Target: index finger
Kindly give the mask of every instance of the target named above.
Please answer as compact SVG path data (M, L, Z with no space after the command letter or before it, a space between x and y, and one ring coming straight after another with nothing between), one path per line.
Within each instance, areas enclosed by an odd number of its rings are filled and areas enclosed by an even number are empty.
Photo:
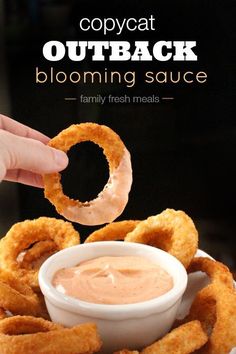
M0 115L0 129L7 131L11 133L22 137L29 138L40 141L45 144L49 143L50 138L43 134L37 131L10 118L1 114Z

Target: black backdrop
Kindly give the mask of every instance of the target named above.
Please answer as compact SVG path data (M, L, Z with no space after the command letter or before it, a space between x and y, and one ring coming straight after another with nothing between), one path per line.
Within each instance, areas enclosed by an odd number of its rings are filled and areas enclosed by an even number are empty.
M129 218L142 219L170 207L186 211L195 221L200 232L201 244L205 249L235 268L236 245L234 239L236 202L235 171L236 134L235 111L235 2L214 0L145 1L112 1L103 5L99 2L81 1L6 1L5 29L7 64L7 73L10 81L10 94L13 117L51 136L73 123L92 121L110 126L122 137L132 155L134 181L128 205L120 219ZM135 70L140 77L146 70L157 71L206 71L208 75L208 84L148 85L139 80L133 88L127 88L123 85L35 84L34 71L36 66L46 70L51 66L42 56L42 45L49 40L76 40L148 40L152 42L160 40L197 40L198 62L188 62L108 63L93 63L89 60L72 65L67 59L52 65L60 70L73 71L115 69L120 71ZM64 189L70 195L85 200L95 196L107 179L106 162L98 148L88 142L72 149L69 167L63 175ZM78 26L78 20L83 17L148 17L152 14L156 19L157 30L150 32L125 32L119 37L109 33L105 39L101 32L80 32ZM159 104L123 104L87 105L74 101L65 101L63 97L77 97L81 94L94 95L99 94L157 95L174 97L174 101L163 101ZM20 219L37 217L41 215L57 216L52 206L44 198L41 190L19 185L20 209ZM94 228L75 226L84 237Z

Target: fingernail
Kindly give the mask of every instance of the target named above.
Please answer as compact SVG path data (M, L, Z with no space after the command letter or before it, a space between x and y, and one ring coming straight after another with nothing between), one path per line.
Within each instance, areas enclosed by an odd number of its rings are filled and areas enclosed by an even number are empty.
M54 158L56 163L59 167L64 168L67 166L68 162L68 158L66 154L62 151L56 149L52 149L54 150Z

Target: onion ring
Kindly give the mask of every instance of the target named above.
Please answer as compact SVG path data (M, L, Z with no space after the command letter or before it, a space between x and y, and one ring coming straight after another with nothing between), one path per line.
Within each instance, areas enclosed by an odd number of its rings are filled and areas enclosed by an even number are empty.
M85 243L100 241L104 241L113 240L113 241L118 240L124 240L124 239L129 232L133 231L140 221L132 220L126 220L122 221L115 222L108 224L102 228L99 229L89 235L85 241Z
M227 266L222 263L206 257L195 257L191 262L190 266L188 268L188 273L190 273L198 271L205 272L210 278L212 282L221 283L225 284L227 286L232 289L234 288L233 277Z
M96 329L96 324L84 324L72 327L73 328L65 328L57 324L41 319L28 316L16 316L0 321L0 342L1 354L17 354L21 353L28 354L28 353L47 354L57 353L64 354L79 354L94 353L100 350L101 345L101 341Z
M47 318L49 317L47 312L41 301L37 295L33 291L29 286L17 278L9 272L2 269L0 269L0 300L1 318L6 317L6 311L10 311L10 313L20 315L24 315L41 316Z
M18 255L25 250L38 241L51 240L53 241L58 249L62 249L79 244L80 240L79 234L69 222L53 218L41 217L34 220L28 220L14 224L0 243L0 263L3 268L8 270L31 286L35 291L39 291L38 276L38 269L26 269L22 268L20 263L17 260Z
M164 336L163 338L152 344L141 351L140 354L165 354L169 353L182 354L188 354L193 352L197 350L203 346L207 342L208 338L203 330L199 321L192 321L180 326ZM122 350L113 354L139 354L139 352L137 351Z
M199 257L190 267L190 271L204 271L211 277L212 281L210 284L198 292L192 304L188 316L184 319L187 321L196 319L200 321L203 328L209 336L208 342L206 344L199 352L203 354L213 354L217 353L224 354L228 354L232 348L236 346L236 293L233 286L232 277L228 269L220 263L210 259L203 258L202 261Z
M167 209L157 216L152 216L143 221L141 221L133 231L127 234L124 241L133 242L137 242L151 245L162 249L174 256L187 268L196 253L198 245L198 233L191 218L182 211L176 211L172 209Z
M118 135L112 130L105 126L92 123L81 123L83 124L72 125L61 132L49 142L49 146L59 149L66 152L75 144L86 141L91 141L101 147L108 161L110 177L102 192L100 192L97 198L89 202L82 202L78 200L71 199L64 194L60 181L61 177L60 173L55 173L44 175L44 180L45 196L56 208L57 212L65 217L66 219L86 225L97 225L111 222L115 219L123 212L128 200L128 196L132 182L132 170L131 166L130 155L128 151Z

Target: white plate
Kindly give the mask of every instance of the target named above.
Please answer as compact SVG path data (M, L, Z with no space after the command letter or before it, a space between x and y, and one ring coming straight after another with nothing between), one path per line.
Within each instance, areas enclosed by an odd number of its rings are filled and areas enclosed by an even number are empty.
M200 272L196 272L194 273L189 275L189 278L187 288L183 297L179 310L177 314L177 319L181 319L185 317L186 316L193 301L197 292L209 283L209 279L207 275L204 273ZM197 250L196 256L201 257L206 257L213 258L208 255L208 254L201 250ZM229 354L236 354L236 347L234 348L233 348Z

